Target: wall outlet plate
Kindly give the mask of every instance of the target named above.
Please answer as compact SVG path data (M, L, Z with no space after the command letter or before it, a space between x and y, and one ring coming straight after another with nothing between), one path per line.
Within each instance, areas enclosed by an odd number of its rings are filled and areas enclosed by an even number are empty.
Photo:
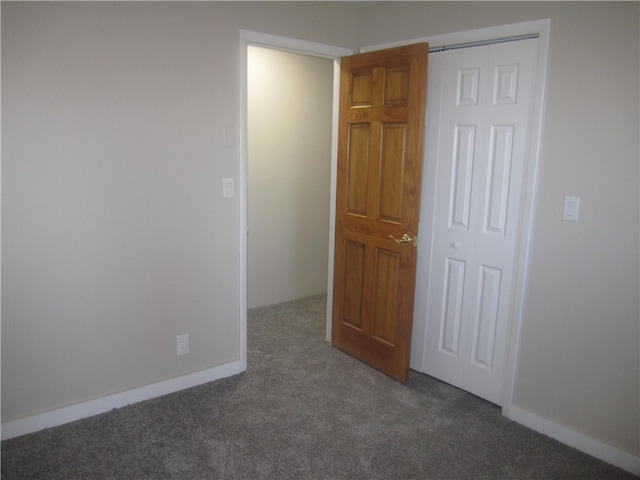
M176 336L176 355L178 356L185 355L189 353L189 336L190 335L186 334Z

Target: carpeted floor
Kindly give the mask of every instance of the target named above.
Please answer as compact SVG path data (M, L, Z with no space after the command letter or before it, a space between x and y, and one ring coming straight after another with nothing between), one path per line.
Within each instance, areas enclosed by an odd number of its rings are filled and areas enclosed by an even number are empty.
M279 479L631 479L635 477L503 418L498 407L425 375L412 372L406 387L333 348L324 339L326 297L320 296L249 311L249 370L239 375L51 429L2 442L2 479Z

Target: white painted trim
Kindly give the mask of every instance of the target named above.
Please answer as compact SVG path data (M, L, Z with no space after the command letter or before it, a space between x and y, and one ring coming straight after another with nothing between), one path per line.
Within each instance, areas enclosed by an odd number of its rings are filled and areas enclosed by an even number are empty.
M343 56L350 55L354 52L350 49L291 38L244 30L240 30L243 41L243 46L250 44L279 49L333 59L337 59Z
M640 475L640 457L616 448L587 435L577 432L566 427L517 407L512 406L507 417L538 432L546 435L587 454L623 469L636 475Z
M334 270L336 205L337 182L338 131L340 86L340 60L335 58L334 62L333 95L332 126L331 159L330 186L330 204L329 235L327 289L326 333L326 340L331 342L332 328L333 284Z
M247 149L247 93L248 84L247 76L248 40L241 30L239 75L240 81L239 102L240 108L239 117L240 125L238 137L239 147L238 187L239 221L239 277L239 342L240 362L242 371L247 370L247 346L248 278L248 197L248 177L247 173L248 165L247 160L248 156Z
M344 56L351 55L354 50L328 45L245 30L241 30L240 75L240 132L239 136L240 148L239 184L240 222L240 343L241 363L246 370L247 362L247 323L248 257L247 248L248 220L247 200L248 196L247 186L248 182L247 169L248 164L247 145L247 50L249 45L256 45L326 58L334 59L334 81L331 152L331 197L329 235L328 289L327 304L332 305L333 256L334 246L335 201L337 162L339 88L339 59ZM331 308L327 308L327 339L331 338Z
M512 318L508 340L502 409L503 415L508 416L513 403L520 346L521 331L523 322L531 241L532 240L538 178L538 167L541 154L548 58L551 20L544 20L537 22L529 22L523 25L535 24L539 29L525 33L538 33L538 54L532 104L532 112L530 132L530 143L528 153L528 163L524 188L523 209L521 215L520 238L516 263Z
M2 424L1 439L4 440L60 425L92 416L125 406L165 395L237 374L242 371L240 361L236 361L208 369L181 376L123 392L76 404L39 414L12 421Z

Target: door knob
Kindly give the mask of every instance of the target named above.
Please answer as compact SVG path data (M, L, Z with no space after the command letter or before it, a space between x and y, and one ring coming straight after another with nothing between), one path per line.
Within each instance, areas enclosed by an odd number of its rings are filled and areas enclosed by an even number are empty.
M397 243L403 246L408 246L413 243L413 247L417 245L417 236L413 237L413 238L409 235L405 232L402 237L398 239L391 235L388 236Z

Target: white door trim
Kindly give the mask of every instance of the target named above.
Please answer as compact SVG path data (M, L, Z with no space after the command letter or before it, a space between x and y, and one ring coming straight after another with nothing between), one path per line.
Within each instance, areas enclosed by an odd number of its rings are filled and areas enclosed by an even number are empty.
M239 305L240 329L240 360L241 372L247 369L247 319L248 297L248 212L247 208L248 198L247 186L248 182L247 115L247 51L249 45L254 45L333 59L334 63L334 79L332 129L331 166L331 197L329 235L329 258L333 259L333 237L335 218L335 189L337 165L337 127L339 92L338 86L339 72L339 61L341 57L350 55L354 52L350 49L245 30L241 30L240 75L240 109L239 152L240 156L239 171L239 233L240 264L239 281L240 300ZM329 286L333 281L333 262L329 260ZM329 288L327 301L330 306L332 299L332 290ZM330 308L328 314L327 324L330 325ZM326 337L330 338L329 331Z
M535 207L537 178L541 145L544 99L546 86L550 25L550 18L534 21L505 25L414 39L391 43L374 45L363 47L360 51L369 51L426 41L432 47L437 47L472 42L478 42L531 34L537 34L539 39L532 107L532 113L528 157L520 232L518 242L518 252L516 260L512 319L508 339L502 412L505 416L510 417L513 406L513 398L518 354L526 288L526 282ZM421 218L421 222L429 220Z

